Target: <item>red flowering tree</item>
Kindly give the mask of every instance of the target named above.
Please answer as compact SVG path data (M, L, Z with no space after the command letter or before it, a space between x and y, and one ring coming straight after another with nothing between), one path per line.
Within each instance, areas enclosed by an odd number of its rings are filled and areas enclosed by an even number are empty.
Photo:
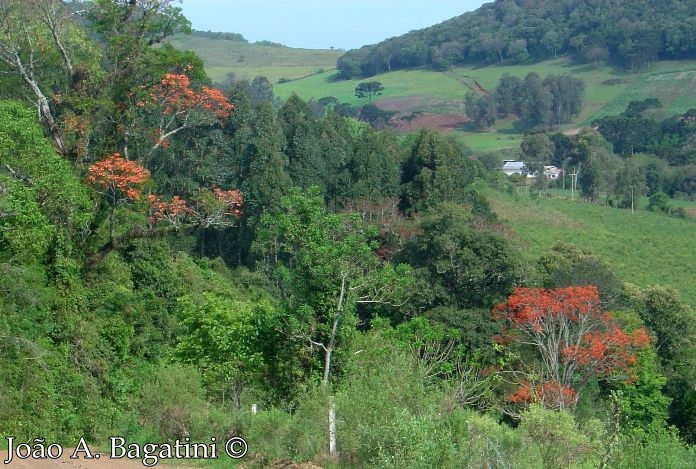
M574 406L584 385L592 378L632 381L633 377L631 369L636 362L636 349L648 346L650 341L646 331L642 327L629 335L621 329L610 314L601 310L598 292L594 286L556 288L550 290L539 288L516 288L505 303L497 305L494 309L494 315L505 322L504 334L500 338L502 343L517 343L530 346L536 356L525 380L519 380L517 391L509 397L512 403L537 401L550 408L565 408Z
M89 184L97 188L104 197L110 207L109 222L109 238L113 240L114 230L114 213L118 205L139 199L142 188L149 176L148 171L132 161L128 161L118 153L114 153L93 164L88 168L86 180Z
M87 264L91 266L126 239L148 237L182 229L234 226L242 214L243 197L241 192L235 189L225 190L215 187L211 190L201 188L190 203L176 195L169 201L164 201L152 194L147 196L148 228L134 227L119 237L114 236L115 227L114 216L117 207L140 199L144 185L149 177L149 172L136 162L127 160L118 153L114 153L93 164L87 170L86 181L100 192L109 207L109 241Z
M148 195L149 209L148 221L151 229L165 222L177 230L183 227L198 227L207 228L212 226L221 227L234 226L242 213L243 197L241 191L234 189L225 191L215 187L211 190L199 190L191 204L175 195L170 202L163 201L153 195Z
M148 197L149 207L148 222L151 229L164 221L176 229L181 228L185 222L186 218L190 212L190 208L185 200L175 195L170 202L163 201L151 193Z
M202 86L199 90L192 87L189 77L185 74L167 73L159 82L150 87L142 86L139 91L131 94L132 104L136 113L142 119L136 119L133 129L125 135L128 141L128 134L137 134L140 130L148 129L151 144L148 150L144 151L142 156L146 157L159 148L169 148L169 138L185 129L198 126L214 124L220 120L228 118L234 107L218 89ZM186 72L190 71L192 66L186 66Z

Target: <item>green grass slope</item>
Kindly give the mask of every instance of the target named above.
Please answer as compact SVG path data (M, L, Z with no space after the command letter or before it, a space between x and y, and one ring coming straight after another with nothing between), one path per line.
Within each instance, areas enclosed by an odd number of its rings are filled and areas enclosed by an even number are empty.
M491 191L489 195L493 209L510 229L513 242L523 259L533 262L559 242L569 242L603 257L610 263L623 280L641 286L660 285L670 287L679 292L683 299L696 306L696 236L696 222L693 218L681 219L639 209L632 215L630 210L607 207L564 198L542 198L514 197Z
M550 74L558 75L567 73L584 80L586 87L582 114L573 122L562 126L561 131L588 124L597 118L622 112L630 101L656 97L664 104L664 114L682 113L696 106L696 94L692 91L696 85L696 61L674 61L658 62L644 71L635 73L621 72L609 66L576 65L565 57L532 64L514 65L471 66L460 67L444 72L424 70L398 71L375 76L369 79L380 81L385 87L384 94L374 101L380 106L397 111L421 111L439 114L464 114L464 97L472 88L472 83L477 82L486 90L494 89L503 73L522 77L533 71L544 77ZM346 103L357 104L365 103L366 99L359 100L352 95L358 83L366 80L331 81L331 71L291 82L274 85L274 92L284 99L294 92L306 100L328 96L333 96ZM500 121L496 126L496 132L472 132L466 125L454 130L473 148L479 150L489 150L517 145L521 136L514 131L510 122Z
M336 61L344 52L339 50L318 50L293 48L267 43L248 43L241 41L208 38L194 35L178 35L168 40L174 47L195 52L204 62L207 74L215 81L220 82L230 71L238 78L251 80L258 75L267 77L272 84L278 83L281 79L292 80L313 75L321 70L335 70Z
M418 106L425 110L442 110L442 105L447 106L462 98L462 91L466 89L457 79L446 74L423 70L409 70L390 73L377 76L368 80L356 80L332 81L333 72L327 72L291 82L274 85L274 93L284 100L294 92L305 100L327 96L334 96L342 102L359 105L368 103L368 98L356 98L354 92L358 82L375 80L381 82L385 88L381 96L373 97L373 101L380 101L387 98L419 97L422 101Z
M446 99L460 99L471 90L470 84L474 79L486 90L494 89L502 75L507 74L523 77L532 71L543 77L551 74L561 75L567 73L584 80L586 87L583 111L577 122L585 123L605 115L622 112L630 101L651 98L658 98L670 113L682 112L696 106L696 95L692 91L696 82L696 61L672 61L658 62L643 72L636 73L620 72L608 66L577 65L564 58L524 65L498 65L482 67L458 67L446 72L427 71L393 72L370 78L382 82L385 86L384 96L421 96ZM276 92L281 97L289 95L293 90L304 99L314 96L331 96L333 91L355 85L360 80L334 83L320 77L312 77L311 93L305 88L302 80L277 86ZM443 90L443 76L447 76L449 85ZM388 85L395 86L396 90L390 91ZM417 82L410 78L417 73Z
M664 61L656 63L645 71L637 74L626 74L622 76L624 83L620 93L615 96L590 117L587 121L609 115L615 115L625 110L629 102L651 98L658 98L664 107L663 113L670 115L684 112L689 109L696 108L696 95L693 91L696 86L696 61Z

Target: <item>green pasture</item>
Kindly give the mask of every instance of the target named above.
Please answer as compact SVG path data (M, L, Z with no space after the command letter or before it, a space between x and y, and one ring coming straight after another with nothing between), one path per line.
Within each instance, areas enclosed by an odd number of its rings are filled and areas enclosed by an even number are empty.
M464 81L475 79L484 89L491 90L496 86L501 76L506 73L522 78L531 72L535 72L543 78L551 74L559 75L567 73L580 78L585 82L585 90L583 110L576 123L588 124L593 120L607 115L618 114L624 111L630 101L656 98L660 100L664 107L664 113L668 115L682 113L691 108L696 107L696 95L693 91L696 86L696 61L669 61L657 62L641 72L624 72L605 65L598 66L574 64L564 57L532 64L514 65L497 65L482 67L473 66L456 68L448 73L455 78Z
M487 90L494 89L502 75L509 74L522 78L531 72L535 72L543 78L550 74L560 75L568 73L583 79L586 84L584 115L589 116L605 106L631 86L637 75L617 72L612 68L604 66L595 67L584 65L580 66L573 64L565 57L531 64L519 65L502 65L458 67L445 72L439 72L427 70L399 71L379 75L368 79L380 81L385 87L384 97L397 96L422 96L434 98L461 100L466 93L470 91L474 80ZM318 75L276 86L274 90L282 99L294 92L304 99L325 96L334 96L346 102L351 102L353 90L361 80L334 82L330 80L332 73L328 73L324 76Z
M231 68L223 66L221 67L206 67L206 71L213 81L217 83L221 83L229 72L233 72L237 79L245 79L249 81L253 80L256 76L265 76L274 87L274 91L279 81L290 80L294 80L311 76L322 70L312 66L301 66L289 67L281 66L277 67L265 66L253 67L255 66L243 66Z
M174 47L195 52L204 62L207 74L215 81L221 81L228 73L232 72L239 78L252 79L258 75L267 77L271 83L275 84L281 79L296 79L308 76L316 73L320 70L334 70L337 60L344 52L339 50L321 50L292 48L283 46L218 39L213 39L189 35L179 35L168 40Z
M533 199L525 196L514 197L491 191L489 198L496 213L511 228L514 243L519 250L521 258L532 262L558 242L570 242L605 258L613 267L623 280L641 286L660 285L673 288L690 304L696 305L696 236L696 221L690 218L682 219L640 209L632 215L630 210L607 207L561 197Z
M517 134L492 133L486 132L459 132L455 132L467 146L476 152L489 152L506 148L517 149L522 141L522 136Z
M623 90L597 112L586 119L588 123L593 119L599 118L604 116L617 114L625 110L629 102L649 98L658 98L663 106L662 113L664 117L678 113L682 113L696 106L696 95L693 91L696 86L696 61L665 61L656 63L643 72L632 75L627 75L630 86L626 86Z
M542 79L551 74L556 75L570 74L581 79L585 82L585 92L583 110L577 121L581 122L589 118L598 112L630 86L635 77L631 74L619 72L608 66L579 65L570 62L566 57L534 63L518 65L509 65L501 64L482 67L475 66L459 67L454 69L448 73L460 80L465 81L475 80L486 90L493 90L497 85L502 75L507 74L521 78L532 72L537 73ZM567 124L564 128L572 128L577 124Z
M454 78L442 73L425 70L393 71L367 79L360 79L340 81L332 81L334 72L329 72L286 83L274 85L274 93L282 99L287 99L293 92L305 100L330 96L336 97L339 101L351 104L363 104L368 102L367 98L358 99L354 95L354 90L361 81L379 81L385 87L382 96L373 97L373 100L388 98L421 97L427 102L434 100L447 101L457 100L461 101L469 88Z
M696 209L696 201L691 200L681 199L674 198L669 200L669 204L674 207L680 207L686 209ZM647 207L649 200L647 197L642 197L641 202Z
M564 57L536 63L519 65L502 65L458 67L446 72L439 72L426 70L398 71L375 76L369 79L380 81L385 87L383 97L422 97L425 104L423 110L431 111L438 108L431 104L433 100L456 100L460 104L463 96L469 91L474 80L487 90L494 89L503 73L522 77L533 71L543 78L550 74L560 75L567 73L583 79L586 87L582 114L577 118L575 123L567 124L562 128L570 128L589 124L592 120L608 115L623 112L630 101L654 97L663 102L665 114L681 113L696 106L696 94L692 91L696 86L696 61L676 61L658 62L641 72L624 72L605 65L596 66L574 64ZM275 86L274 91L283 99L294 92L304 99L326 96L334 96L345 103L359 104L353 96L353 90L361 80L334 82L330 80L333 72L326 73Z

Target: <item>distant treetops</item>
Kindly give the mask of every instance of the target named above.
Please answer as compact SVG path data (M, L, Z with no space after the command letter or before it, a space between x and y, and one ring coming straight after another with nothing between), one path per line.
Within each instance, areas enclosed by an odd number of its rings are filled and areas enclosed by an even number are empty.
M428 67L438 70L469 64L519 63L549 59L561 55L570 55L578 62L593 64L608 63L628 69L640 69L658 60L696 58L696 43L692 39L696 34L696 3L675 0L612 2L610 7L602 0L544 0L529 2L521 0L505 1L498 0L484 5L478 9L433 26L388 39L378 44L348 51L337 60L338 78L345 79L373 76L380 73L407 68Z

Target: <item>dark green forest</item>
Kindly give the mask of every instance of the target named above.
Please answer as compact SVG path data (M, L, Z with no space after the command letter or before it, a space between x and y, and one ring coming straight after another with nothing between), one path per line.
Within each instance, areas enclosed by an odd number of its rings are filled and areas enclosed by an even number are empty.
M277 460L311 461L329 467L692 467L696 462L696 315L670 286L638 287L617 276L610 264L592 253L563 242L532 262L520 258L485 195L490 190L514 192L516 183L498 172L497 155L476 155L458 141L429 130L401 135L294 96L280 103L260 80L213 86L196 54L161 44L166 37L191 30L175 2L103 0L65 4L59 0L0 1L0 433L26 442L39 438L73 445L81 436L98 445L114 434L139 443L242 435L251 448L246 467L267 467ZM668 206L657 194L693 193L682 169L691 165L692 113L659 121L649 113L658 103L644 101L578 135L529 133L519 151L528 162L584 165L579 184L587 201L626 205L625 179ZM646 123L653 128L638 147L628 150L625 133ZM328 414L335 411L337 452L330 452ZM579 105L570 98L551 115L563 120ZM520 25L537 17L546 2L527 6ZM563 77L545 80L551 86L582 87ZM517 5L512 1L483 6L482 14ZM635 151L655 152L639 164L629 157ZM668 143L683 156L660 152ZM567 40L578 34L568 23ZM605 22L615 12L605 4Z
M454 66L466 64L522 63L542 60L563 55L571 56L580 63L608 63L631 70L643 68L658 60L696 58L696 7L692 2L676 0L640 1L560 0L497 0L483 5L478 9L430 27L419 30L372 45L346 52L337 62L338 78L367 77L393 70L418 67L430 67L441 70Z

